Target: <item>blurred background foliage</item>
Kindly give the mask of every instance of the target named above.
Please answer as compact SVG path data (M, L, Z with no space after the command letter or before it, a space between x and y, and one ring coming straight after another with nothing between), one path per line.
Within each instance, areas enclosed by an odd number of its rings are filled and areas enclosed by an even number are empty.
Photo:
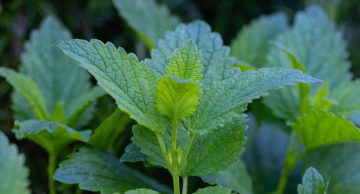
M99 39L105 42L110 41L116 46L121 46L128 52L135 52L141 59L149 55L145 45L123 19L119 17L117 11L110 0L0 0L0 65L14 69L18 68L24 43L28 39L31 30L37 28L42 20L49 14L57 15L64 24L72 33L73 37L88 40L94 38ZM261 15L268 14L279 11L286 13L291 19L298 10L302 10L310 4L320 4L328 14L330 18L336 22L343 33L348 46L354 77L360 77L360 5L359 0L277 0L238 0L228 1L206 0L158 0L158 3L167 5L173 14L178 16L183 22L187 23L195 19L203 19L211 26L213 30L221 34L225 45L229 45L231 41L242 27ZM44 167L47 162L47 154L40 147L28 140L16 141L14 136L11 132L13 125L10 95L11 88L4 78L0 78L0 129L6 133L12 142L18 144L20 151L26 155L26 164L31 170L30 176L32 193L41 193L47 191L47 176ZM98 101L95 117L87 128L94 129L109 115L117 108L109 96L105 96ZM118 143L118 150L113 150L116 155L123 153L124 147L130 142L132 122ZM170 185L171 181L170 175L162 176L167 173L164 169L164 173L157 173L155 177ZM148 174L153 174L154 169L145 167L141 164L130 164ZM204 184L200 179L191 177L191 184L189 190L196 189L196 184Z

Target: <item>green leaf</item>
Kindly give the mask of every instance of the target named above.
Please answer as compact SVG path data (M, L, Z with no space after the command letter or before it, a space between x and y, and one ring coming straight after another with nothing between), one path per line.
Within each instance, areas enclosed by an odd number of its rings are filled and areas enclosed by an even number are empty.
M309 166L313 166L320 172L324 179L329 181L330 183L327 190L327 194L352 193L360 193L360 175L356 169L360 169L360 151L360 143L342 143L323 147L312 150L305 155L303 163L303 168L308 168Z
M194 41L198 48L198 52L202 54L202 57L200 62L203 66L201 73L203 74L203 78L201 82L204 87L209 87L213 82L226 79L241 71L237 68L233 68L234 58L228 57L230 50L228 46L223 46L223 42L220 34L211 31L211 29L209 25L202 21L195 21L186 25L180 23L174 31L170 31L166 33L165 39L159 40L158 48L151 51L151 60L147 59L143 62L156 73L159 78L165 75L165 67L169 65L168 57L173 56L174 51L178 48L183 46L184 43L190 39Z
M29 194L32 192L28 188L30 183L28 180L29 171L25 165L25 159L24 155L18 153L18 149L15 144L10 144L9 141L3 132L0 131L0 170L1 174L0 179L0 190L2 193L15 194L19 193L24 194Z
M15 121L15 127L20 128L14 131L18 139L23 138L28 138L38 144L42 147L49 153L57 154L65 147L69 144L76 141L80 141L87 142L92 132L87 130L80 132L75 130L64 125L52 122L31 120L24 121Z
M196 83L191 80L186 80L178 79L174 77L170 77L164 76L159 81L156 87L156 91L155 96L157 97L156 101L156 105L159 111L159 112L176 120L176 121L182 118L185 118L191 115L195 112L197 107L199 103L200 95L200 84Z
M342 115L346 117L348 117L354 114L360 110L360 80L354 80L356 81L346 83L340 86L329 95L331 99L333 99L338 103L331 107L331 112L332 112L336 115Z
M253 21L247 26L241 29L241 30L231 44L231 51L230 55L236 57L253 65L257 68L265 67L267 53L269 52L271 45L268 43L276 38L276 37L285 32L289 29L287 18L285 14L281 13L277 13L267 16L263 16Z
M241 160L239 160L230 166L230 168L224 171L222 171L216 174L210 175L201 176L202 180L206 182L211 184L215 184L228 188L232 189L232 190L242 194L251 194L252 189L252 185L251 178L248 172L247 171L245 163Z
M133 190L125 192L125 194L161 194L157 192L149 189L135 189L137 190Z
M330 111L330 110L333 106L338 104L338 102L337 101L333 99L329 99L329 87L328 82L325 82L318 90L315 94L311 100L311 102L313 105L314 109L319 110ZM343 102L342 103L343 105Z
M139 63L137 57L133 54L127 54L123 48L116 49L114 45L110 43L105 44L98 40L92 40L89 42L82 40L75 39L75 40L59 42L56 45L63 50L63 52L81 63L83 67L87 69L97 80L99 85L111 95L115 99L117 104L121 110L127 113L140 124L145 126L152 130L160 133L166 129L169 125L169 119L156 110L155 101L155 94L156 76L144 63Z
M318 82L322 80L315 79L308 75L303 74L300 70L277 68L263 68L256 71L248 71L237 74L230 79L215 83L209 88L204 89L201 96L198 107L194 114L186 119L186 127L189 131L203 133L208 133L220 126L220 127L231 121L233 117L238 117L245 109L246 111L245 105L255 99L268 95L267 91L280 88L284 85L294 85L295 82L301 82L303 83Z
M55 106L62 101L64 101L64 110L66 121L79 109L79 97L91 92L90 89L91 86L90 77L86 70L78 66L77 62L66 56L57 48L50 46L59 40L70 40L72 37L70 33L55 16L48 16L40 25L39 29L31 31L30 40L25 43L25 51L21 57L21 65L19 68L20 72L32 78L39 87L43 94L46 100L46 105L47 111L52 112ZM87 123L91 119L91 115L95 108L90 107L79 122L82 125L76 125L80 127ZM22 107L22 104L13 105ZM31 118L25 118L26 120Z
M351 77L349 70L350 65L347 57L346 46L341 34L336 28L335 24L329 20L323 10L317 6L310 6L303 12L296 13L294 24L290 32L278 36L275 42L284 46L290 53L294 55L303 66L308 74L319 79L325 80L329 83L330 94L337 88L341 88L341 85L350 81ZM300 93L298 89L294 88L285 88L285 89L271 92L269 97L265 98L263 102L280 118L293 121L300 116ZM291 68L291 62L287 54L280 51L279 48L273 47L269 53L266 67L278 67ZM322 84L314 84L310 86L310 96L313 96Z
M188 79L192 80L196 82L200 82L204 76L200 73L203 67L200 63L202 56L197 50L197 46L193 40L189 39L182 46L182 47L175 50L174 53L173 57L169 58L169 65L165 67L165 71L167 75L173 76L179 79Z
M220 187L222 186L209 186L211 187L202 188L204 189L199 189L194 193L192 194L220 194L218 193L225 194L231 194L231 189Z
M302 186L300 183L298 186L298 194L326 194L326 190L328 185L328 181L326 184L323 179L323 178L317 170L311 167L307 169L303 177L302 182Z
M130 143L125 149L125 153L121 156L120 161L121 162L132 162L147 161L148 157L144 154L141 151L140 147L136 146L134 143Z
M228 169L230 165L237 161L239 156L243 153L244 149L243 146L246 140L244 134L247 129L245 117L245 114L242 115L244 116L236 118L230 123L216 130L210 134L198 134L193 141L187 159L187 161L184 172L185 175L196 176L214 174L220 171L223 171Z
M46 108L44 95L43 94L39 87L34 81L33 79L21 73L18 73L11 69L0 67L0 76L4 77L26 100L29 104L36 116L39 120L46 120L49 116L49 114Z
M88 142L88 145L90 145L102 151L106 151L111 147L109 146L113 146L115 142L123 132L126 126L130 120L129 116L125 113L118 109L115 112L107 118L106 119L99 127L94 130L94 134L93 135Z
M54 122L60 124L65 124L64 111L64 102L62 101L60 102L55 106L50 118L49 121Z
M290 124L293 129L298 133L299 137L304 143L307 150L313 149L319 147L332 144L351 141L360 141L360 130L349 121L348 121L343 117L338 117L329 112L319 111L312 110L308 113L297 119L296 119L295 123Z
M68 184L79 184L80 189L91 191L99 191L103 194L112 194L116 192L124 193L126 191L144 187L167 193L172 192L167 187L159 183L153 179L142 174L126 166L118 161L118 158L111 154L98 151L100 150L82 147L79 151L70 155L70 159L64 161L59 164L60 167L56 170L53 178L58 181Z
M133 28L136 32L143 40L146 44L149 50L150 50L156 46L159 39L162 38L167 30L173 30L180 22L178 18L172 15L166 6L162 5L158 5L155 0L113 0L112 2L122 18L124 18L131 28Z

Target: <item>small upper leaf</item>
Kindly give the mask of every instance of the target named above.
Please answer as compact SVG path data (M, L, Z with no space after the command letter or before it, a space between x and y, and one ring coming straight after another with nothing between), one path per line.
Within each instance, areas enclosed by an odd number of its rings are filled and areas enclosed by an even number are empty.
M204 189L199 189L194 193L192 194L221 194L219 193L224 194L231 194L231 189L220 187L222 186L209 186L211 187L202 188Z
M98 151L99 150L83 147L79 151L70 155L70 159L64 161L60 163L59 167L56 171L53 178L58 181L69 184L79 184L79 187L84 190L95 191L99 191L103 194L112 194L116 192L124 193L126 191L141 188L149 188L167 193L171 192L167 187L159 183L153 179L142 174L126 166L118 161L118 158L111 154Z
M13 194L29 194L31 193L28 187L30 182L27 179L29 174L29 170L24 166L25 160L24 155L18 153L18 148L14 145L10 144L9 141L3 132L0 131L0 174L1 172L0 179L0 190L2 193Z
M119 13L136 32L143 40L146 44L149 50L153 49L157 44L159 39L162 38L167 30L173 30L180 22L178 18L170 14L170 12L166 6L162 5L158 5L155 0L113 0L113 4Z
M298 186L298 194L326 194L326 190L328 185L329 184L324 182L323 178L317 170L311 167L307 169L303 177L302 182L302 186L300 183Z
M343 117L338 117L329 112L319 111L312 110L308 113L297 119L296 119L295 123L290 124L293 129L298 133L299 137L304 143L307 150L327 145L351 141L360 141L360 130L349 121L348 121Z

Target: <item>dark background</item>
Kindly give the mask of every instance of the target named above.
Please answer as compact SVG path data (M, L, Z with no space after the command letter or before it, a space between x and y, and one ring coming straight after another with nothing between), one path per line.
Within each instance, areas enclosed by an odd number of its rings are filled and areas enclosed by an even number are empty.
M0 65L11 68L17 69L19 65L24 42L28 39L31 30L37 28L42 20L49 14L57 15L72 33L74 38L87 39L97 38L105 42L109 41L124 48L128 52L136 52L136 44L141 41L134 32L118 14L110 0L18 0L8 1L0 0ZM225 0L221 1L213 0L162 0L158 3L167 5L173 14L178 16L185 24L195 19L201 19L209 23L213 30L218 32L222 35L225 45L229 45L243 25L247 24L253 19L261 15L280 11L285 12L291 19L296 11L303 10L308 4L317 3L322 5L332 19L338 24L339 28L344 34L344 38L348 43L348 48L352 65L352 71L356 77L360 77L360 7L359 0L348 0L344 1L334 0L250 0ZM47 192L47 177L45 167L47 163L47 153L29 140L17 141L11 131L13 125L10 95L12 89L4 79L0 77L0 130L4 131L13 143L17 144L21 152L26 155L26 164L30 169L31 190L35 193ZM116 108L109 97L105 97L100 100L95 118L88 128L95 128ZM171 178L164 169L164 173L156 173L155 176L171 186ZM149 168L145 169L142 164L132 164L146 173L154 175L153 171ZM200 180L193 178L192 182L202 184ZM129 140L131 136L130 130L127 134ZM334 7L334 2L342 2ZM119 156L123 151L123 146L119 151ZM192 187L196 185L190 185L189 191Z

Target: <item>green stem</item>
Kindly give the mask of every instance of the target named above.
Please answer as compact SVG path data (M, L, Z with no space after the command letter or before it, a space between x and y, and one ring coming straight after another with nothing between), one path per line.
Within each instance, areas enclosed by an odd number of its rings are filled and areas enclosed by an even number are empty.
M184 156L181 161L180 167L179 168L179 172L181 173L185 164L186 160L187 162L187 157L193 141L197 133L191 133L191 136L189 142L188 142L186 150Z
M188 177L186 176L184 177L183 178L183 185L182 194L187 194L188 181Z
M174 173L172 174L173 180L174 190L174 194L180 194L180 190L179 179L179 175L178 173Z
M49 193L52 194L56 194L56 189L55 180L53 178L54 173L56 168L57 162L57 155L53 153L49 153L49 163L47 169L48 174L49 188Z
M167 159L166 150L165 152L165 147L160 134L156 133L155 133L157 137L161 150L163 154L164 159L166 163L168 169L170 170L170 165Z

